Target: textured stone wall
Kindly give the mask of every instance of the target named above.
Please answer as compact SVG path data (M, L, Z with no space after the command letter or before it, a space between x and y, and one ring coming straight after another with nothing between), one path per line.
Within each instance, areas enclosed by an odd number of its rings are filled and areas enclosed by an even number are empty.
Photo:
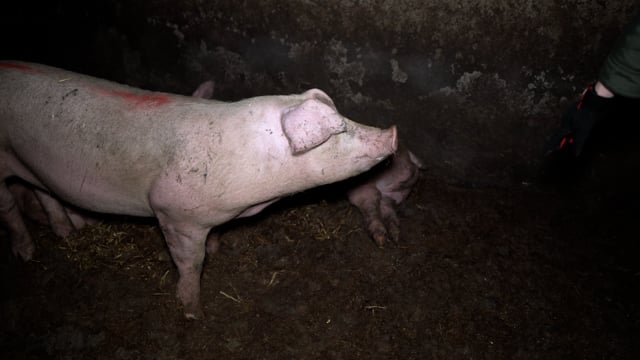
M121 1L60 1L43 5L20 3L0 15L2 22L2 57L40 61L150 89L188 94L203 80L215 79L217 98L231 100L253 95L297 92L316 86L330 94L344 114L360 122L383 126L398 123L403 141L424 159L434 174L475 184L507 184L532 180L539 168L545 138L558 122L563 109L596 74L597 70L624 25L638 6L637 1L544 0L424 1L411 0L241 1L167 0ZM29 28L35 36L21 30Z

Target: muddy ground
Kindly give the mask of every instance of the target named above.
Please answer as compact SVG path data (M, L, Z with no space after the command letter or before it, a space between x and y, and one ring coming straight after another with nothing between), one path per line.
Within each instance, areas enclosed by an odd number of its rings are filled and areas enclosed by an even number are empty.
M640 271L637 229L638 199L631 184L591 182L576 177L562 185L521 183L508 187L471 187L444 181L425 172L408 202L401 209L403 232L401 243L379 249L362 229L359 213L331 186L285 200L255 217L225 227L221 252L206 261L202 281L205 320L185 321L173 292L177 276L156 223L126 219L108 219L101 225L84 229L66 239L56 238L47 228L32 227L39 248L33 262L22 263L9 257L8 241L2 241L0 323L0 358L11 359L390 359L637 359L640 354ZM634 167L624 167L616 173L634 179L624 172ZM598 160L605 169L611 158Z

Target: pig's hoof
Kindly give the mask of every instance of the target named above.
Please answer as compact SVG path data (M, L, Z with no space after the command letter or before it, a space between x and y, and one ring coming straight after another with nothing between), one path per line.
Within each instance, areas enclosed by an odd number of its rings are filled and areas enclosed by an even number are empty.
M212 256L219 251L220 243L219 236L212 236L210 235L207 240L206 243L206 252L207 256Z
M369 235L376 243L379 247L383 247L386 242L388 237L387 230L384 226L381 221L376 221L370 223L368 227Z
M35 250L35 246L33 242L30 238L24 238L13 242L12 251L14 256L22 258L25 261L30 261L33 257Z
M71 234L73 232L74 228L72 224L69 220L63 221L65 222L60 221L56 222L52 222L51 226L53 231L58 237L65 238Z
M79 230L83 228L89 224L89 218L67 209L67 216L69 219L73 228L73 230Z
M398 225L394 223L395 224L391 224L387 227L388 231L388 234L387 238L394 244L398 244L400 236L400 229Z
M387 241L387 232L382 230L379 230L372 233L371 236L375 242L380 248L384 247L384 246Z
M185 319L190 320L199 320L204 318L204 314L202 310L199 305L185 305L184 310L184 315Z
M383 247L388 237L388 233L386 228L381 219L376 217L368 221L367 228L369 235L375 242L379 247Z
M184 315L185 319L190 320L199 320L203 318L204 316L203 312L201 311L191 312L193 311L186 312L185 310Z

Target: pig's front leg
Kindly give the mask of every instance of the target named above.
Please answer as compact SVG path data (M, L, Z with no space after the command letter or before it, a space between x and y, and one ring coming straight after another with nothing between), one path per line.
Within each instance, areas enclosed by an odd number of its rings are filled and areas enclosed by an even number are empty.
M382 217L382 221L386 229L386 238L390 239L392 242L397 243L400 237L400 222L396 210L396 205L393 199L388 197L382 196L380 203L380 213Z
M381 212L381 203L382 197L380 191L376 188L374 184L365 184L347 192L349 202L354 205L359 209L363 216L368 233L378 246L383 246L388 236L387 230L385 226Z
M185 318L190 319L198 319L204 317L200 303L200 280L205 253L205 244L207 239L207 235L210 229L199 226L189 222L173 220L167 213L157 212L156 215L173 260L177 267L179 273L176 294L182 304Z

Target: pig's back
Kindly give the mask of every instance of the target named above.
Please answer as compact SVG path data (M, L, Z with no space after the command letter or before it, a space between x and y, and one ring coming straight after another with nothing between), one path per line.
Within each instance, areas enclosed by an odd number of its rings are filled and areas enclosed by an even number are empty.
M40 65L14 62L0 63L0 142L3 148L10 148L15 159L12 170L19 176L46 188L76 205L98 211L139 215L151 215L147 197L150 185L183 140L176 136L175 123L171 121L175 112L178 117L183 106L175 103L183 101L180 96L149 92L90 77Z

